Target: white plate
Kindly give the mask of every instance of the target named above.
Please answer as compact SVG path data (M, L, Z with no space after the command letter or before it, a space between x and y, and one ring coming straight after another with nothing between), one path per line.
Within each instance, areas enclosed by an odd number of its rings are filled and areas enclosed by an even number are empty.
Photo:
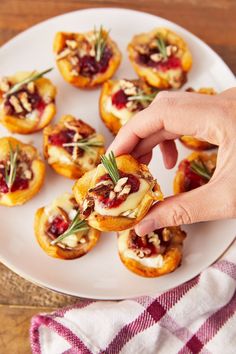
M48 168L45 186L35 198L24 206L12 208L0 207L1 242L0 253L0 260L17 273L29 280L38 284L67 294L98 299L118 299L147 294L157 293L176 286L194 277L218 258L230 244L234 238L236 229L236 220L203 223L187 227L188 237L185 243L183 261L182 266L173 273L156 279L145 279L135 275L126 269L118 258L115 234L104 234L95 249L83 258L70 261L64 261L51 258L44 253L35 241L33 229L33 220L36 209L47 204L59 194L65 191L70 191L73 182L59 176ZM232 73L222 60L207 45L184 29L164 19L144 13L121 9L89 9L66 14L49 20L35 26L17 36L0 49L0 76L12 74L16 71L21 70L45 69L55 65L52 52L52 44L54 36L57 31L86 31L101 24L111 29L111 35L118 44L123 53L123 60L121 66L116 75L120 78L132 78L136 76L127 58L126 47L129 41L134 34L149 30L159 26L165 26L171 28L183 37L187 42L193 55L193 66L186 87L198 88L202 86L210 86L220 91L235 85L235 79ZM58 88L57 106L58 110L56 119L60 118L62 114L69 113L86 120L106 137L107 145L111 142L112 137L99 118L98 105L99 89L92 91L84 91L76 89L64 82L56 68L49 76ZM151 170L158 179L166 196L172 193L172 182L175 170L169 171L164 169L160 153L156 150L151 165ZM16 136L25 142L32 141L42 152L42 133L27 136ZM189 154L189 150L179 146L179 159ZM7 131L1 127L0 132L1 136L9 135ZM206 204L206 208L213 207Z

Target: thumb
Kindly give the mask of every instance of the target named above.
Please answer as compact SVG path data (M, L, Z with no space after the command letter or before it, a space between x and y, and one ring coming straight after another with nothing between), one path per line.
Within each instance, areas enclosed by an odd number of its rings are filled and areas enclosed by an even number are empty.
M225 186L221 188L219 184L214 181L191 191L166 198L163 202L159 202L152 207L149 212L140 223L136 225L135 230L138 235L142 236L156 229L169 226L178 226L184 224L189 224L202 221L206 221L232 217L232 205L230 206L230 199L225 196Z

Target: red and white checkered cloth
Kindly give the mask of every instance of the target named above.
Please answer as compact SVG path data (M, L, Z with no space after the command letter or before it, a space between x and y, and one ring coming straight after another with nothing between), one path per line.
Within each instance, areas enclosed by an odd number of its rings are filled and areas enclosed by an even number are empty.
M51 314L41 314L33 317L30 331L32 352L36 354L73 354L77 353L88 354L114 354L118 353L127 354L177 354L199 353L210 354L236 354L236 243L213 265L204 271L197 277L182 285L155 297L146 296L117 302L113 301L82 301L74 306L59 310Z

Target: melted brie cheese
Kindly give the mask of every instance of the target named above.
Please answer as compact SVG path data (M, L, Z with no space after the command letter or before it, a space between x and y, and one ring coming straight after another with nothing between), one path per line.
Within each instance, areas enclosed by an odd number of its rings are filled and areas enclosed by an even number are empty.
M103 204L96 199L95 198L95 202L94 211L97 213L101 215L118 216L122 214L124 212L128 210L133 210L137 208L137 207L140 203L147 192L149 191L150 187L149 183L143 179L140 179L140 186L138 191L130 194L125 201L118 206L113 208L106 208L102 205Z
M69 216L73 209L73 205L70 200L73 196L69 193L64 193L64 194L58 197L49 205L44 208L44 211L48 218L52 219L59 214L58 209L58 207L61 207Z
M134 114L135 112L130 111L129 109L125 107L120 109L116 108L116 106L112 104L112 100L111 97L108 97L106 101L106 103L105 110L111 113L115 116L120 119L121 123L121 125L125 125L130 119Z

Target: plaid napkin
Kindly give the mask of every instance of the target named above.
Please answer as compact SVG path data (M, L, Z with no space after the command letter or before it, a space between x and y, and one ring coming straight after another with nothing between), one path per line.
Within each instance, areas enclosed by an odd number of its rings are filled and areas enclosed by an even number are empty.
M146 296L122 301L81 301L77 305L59 310L51 314L40 314L33 317L30 329L32 353L37 354L81 353L86 354L114 354L118 353L127 354L150 354L154 353L167 354L209 353L218 354L236 354L236 240L228 251L213 265L204 271L198 276L184 284L155 297Z

